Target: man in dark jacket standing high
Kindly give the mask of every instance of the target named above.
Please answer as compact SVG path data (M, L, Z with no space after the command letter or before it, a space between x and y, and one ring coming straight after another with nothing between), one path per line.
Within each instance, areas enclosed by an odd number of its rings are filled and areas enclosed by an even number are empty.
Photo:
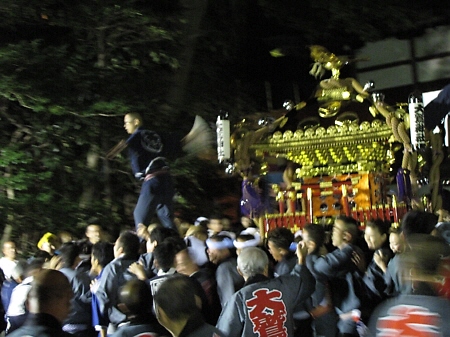
M136 178L143 181L139 198L134 211L134 217L136 229L145 228L150 222L155 212L163 226L176 229L173 220L173 198L175 191L169 168L164 158L162 156L165 150L162 138L155 132L143 129L142 117L137 113L127 113L124 118L124 127L130 136L126 141L127 145L133 173Z

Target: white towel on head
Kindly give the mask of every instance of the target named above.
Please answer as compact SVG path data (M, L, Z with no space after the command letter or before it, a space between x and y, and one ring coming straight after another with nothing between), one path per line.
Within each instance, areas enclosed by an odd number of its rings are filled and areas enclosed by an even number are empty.
M195 220L194 225L196 226L201 225L199 224L203 221L208 221L209 219L205 217L201 216L199 217Z
M208 255L206 251L207 247L205 242L193 236L189 236L185 238L185 241L187 245L187 249L190 256L196 265L197 264L198 266L202 266L206 264L209 260L209 259Z

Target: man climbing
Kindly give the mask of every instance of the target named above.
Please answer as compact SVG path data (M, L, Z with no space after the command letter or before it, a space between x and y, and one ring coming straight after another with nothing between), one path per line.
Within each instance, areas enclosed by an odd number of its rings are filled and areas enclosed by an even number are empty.
M164 158L159 156L163 150L163 145L161 137L155 132L143 129L142 117L137 113L127 113L124 118L124 127L130 136L126 141L132 169L134 176L138 179L143 181L139 197L133 214L135 222L136 230L150 223L152 216L156 213L162 225L171 228L175 228L173 221L173 198L175 191L169 168Z
M180 142L175 141L176 137L168 137L164 139L156 132L144 129L142 116L134 111L124 115L124 127L129 135L128 139L120 142L107 154L106 158L111 159L127 147L133 174L137 180L142 181L141 191L133 214L136 229L138 233L148 225L155 213L163 226L176 229L173 220L173 199L175 192L173 180L165 156L179 156L185 153L192 154L198 154L211 145L212 141L212 131L203 119L197 115L193 128Z

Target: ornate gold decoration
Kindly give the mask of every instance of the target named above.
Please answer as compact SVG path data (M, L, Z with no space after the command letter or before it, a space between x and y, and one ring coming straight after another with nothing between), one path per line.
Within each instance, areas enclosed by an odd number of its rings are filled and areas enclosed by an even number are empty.
M292 139L293 137L293 132L290 130L286 130L288 131L285 131L283 135L283 139L288 141Z
M312 70L311 68L310 74L316 77L322 77L324 73L324 69L332 71L332 78L339 78L340 73L340 69L349 61L347 57L339 57L332 53L328 51L325 47L318 45L311 45L310 48L310 56L315 62Z
M370 130L371 126L371 124L369 122L365 121L361 123L360 126L360 130L366 132Z
M332 125L328 127L327 130L327 134L330 135L336 135L338 132L338 128L336 126Z
M303 130L296 130L294 133L294 139L296 139L297 140L302 138L304 134Z
M382 120L376 120L371 123L365 121L358 125L356 122L344 121L341 126L334 126L327 129L320 127L312 127L305 129L303 137L287 137L278 131L265 140L250 147L257 152L273 157L282 156L302 166L296 172L299 177L324 176L338 174L345 172L365 172L386 171L393 157L393 150L389 140L392 135L392 130ZM302 131L297 129L293 134L300 135Z
M319 127L315 130L315 134L320 137L324 136L327 132L325 128L323 127Z
M322 80L316 90L315 96L320 106L318 110L319 115L323 118L329 118L335 116L349 101L353 100L361 103L370 95L354 78L339 79L341 68L350 62L349 58L345 56L338 56L328 51L324 46L314 45L310 47L310 56L315 62L310 72L310 74L316 77L323 77L325 70L329 70L333 73L330 79Z
M275 131L272 137L275 139L281 139L282 137L282 133L280 131L276 131L276 133Z

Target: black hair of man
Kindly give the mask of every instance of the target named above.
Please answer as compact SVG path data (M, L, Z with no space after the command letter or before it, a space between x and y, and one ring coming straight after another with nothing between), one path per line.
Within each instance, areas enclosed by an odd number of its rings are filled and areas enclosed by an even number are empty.
M173 243L176 254L177 253L186 249L187 249L187 244L185 240L182 237L178 236L172 236L174 237L170 237L165 240L166 241ZM189 242L190 244L190 241Z
M174 260L177 253L177 246L174 241L169 238L162 242L157 245L154 249L153 254L155 261L157 261L159 268L165 272L167 272L170 268L174 267Z
M214 219L215 220L220 220L220 221L225 217L217 213L215 213L211 215L210 214L209 221Z
M409 210L403 217L401 223L401 229L406 239L412 234L430 234L433 230L438 220L438 216L432 213L421 211L413 210Z
M231 239L230 236L222 234L216 234L212 235L209 239L213 241L220 242L224 241L226 239Z
M323 245L325 241L326 235L325 231L324 226L317 224L315 224L311 223L306 225L303 229L303 231L308 233L308 239L315 243L315 248L313 252L311 253L315 254L318 252Z
M139 257L140 241L138 236L134 233L130 231L126 231L121 234L117 240L118 246L122 247L124 255L125 255L126 259L132 259L137 260Z
M65 268L71 268L73 267L76 260L81 252L79 245L78 245L74 242L68 242L63 244L62 244L60 248L59 249L59 255L61 259L62 266Z
M358 222L353 218L348 216L342 215L338 215L335 220L339 220L342 221L345 227L345 231L349 233L353 239L348 243L352 243L358 240L360 232L359 233Z
M253 240L255 239L255 236L251 234L239 234L236 239L237 241L238 239L241 240L243 242Z
M134 319L143 318L147 321L151 318L150 321L156 321L152 309L153 299L150 288L144 281L137 279L133 279L128 281L120 288L119 293L119 302L125 304L129 312L126 314L129 316L133 316Z
M112 243L99 241L92 246L92 256L97 260L98 260L99 265L103 268L104 267L110 262L114 259L114 246Z
M391 224L391 223L387 221L385 221L381 219L372 219L368 221L367 220L366 227L370 227L374 229L377 229L378 231L381 235L386 234L388 237Z
M207 231L208 226L209 222L209 219L205 220L200 221L199 225L197 225L203 228Z
M45 251L39 249L34 255L34 259L41 259L45 261L43 262L49 261L52 257L53 256L49 253Z
M187 319L199 313L199 309L197 306L195 296L195 282L196 281L185 275L179 274L175 274L168 278L163 282L154 296L154 300L157 306L162 308L169 319L176 321Z
M179 233L175 230L174 229L161 226L157 226L151 231L149 235L150 239L152 242L156 242L158 244L162 243L166 238L171 237L179 237Z
M450 255L450 246L442 238L427 234L416 233L410 235L408 239L408 244L411 249L407 250L404 257L405 266L402 266L410 272L411 267L417 268L426 274L432 275L437 273L442 263L442 259Z
M28 265L26 269L26 276L28 277L33 275L37 272L42 269L44 264L47 261L43 258L41 258L35 257L28 262Z
M277 247L282 249L289 250L289 248L292 242L294 242L295 237L291 230L283 227L278 227L268 232L267 239L267 241L269 241Z

